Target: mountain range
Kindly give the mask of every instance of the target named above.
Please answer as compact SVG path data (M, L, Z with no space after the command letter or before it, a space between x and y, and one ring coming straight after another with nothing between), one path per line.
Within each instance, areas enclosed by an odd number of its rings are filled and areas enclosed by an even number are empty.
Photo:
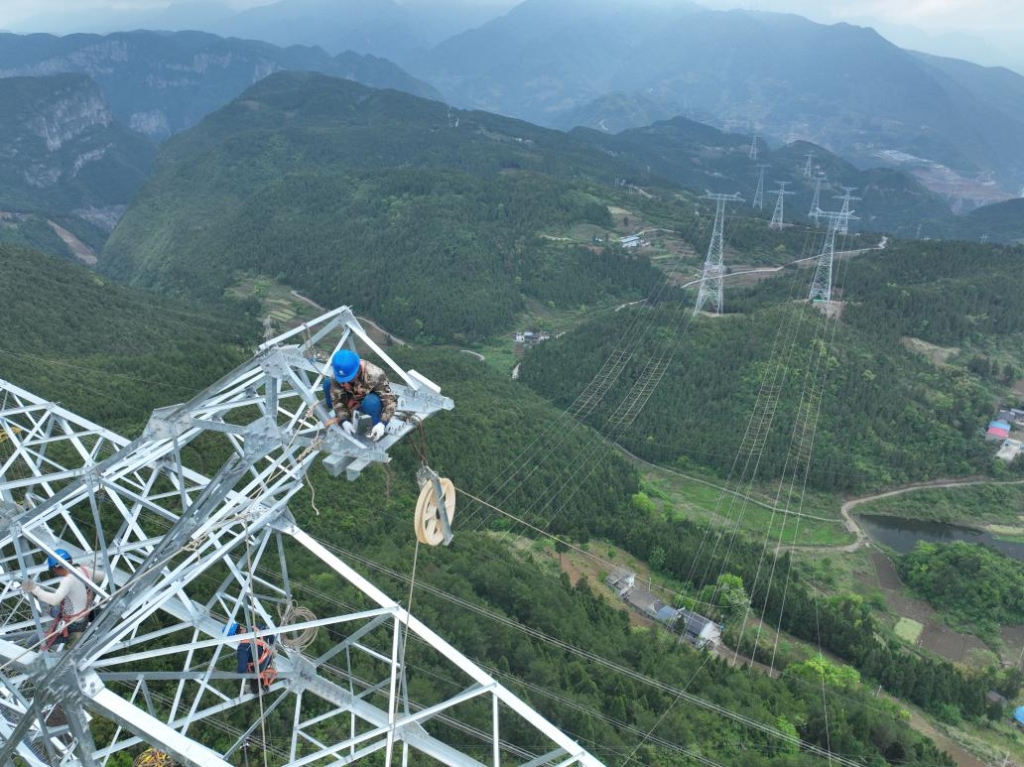
M638 127L653 117L681 115L727 129L762 133L785 143L800 139L822 145L863 167L882 164L908 168L926 180L943 171L959 197L980 202L998 199L993 183L1014 193L1024 181L1024 144L1021 140L1024 78L1009 71L915 54L894 46L871 29L842 24L824 26L793 15L739 11L710 11L691 4L610 2L596 6L582 0L526 0L505 15L441 43L409 70L432 83L458 106L481 108L565 129L577 123L599 128L611 121L615 127Z
M486 113L456 111L439 102L312 73L279 72L255 84L233 102L162 145L154 173L106 244L100 266L105 273L134 283L216 299L245 272L276 276L323 305L351 304L374 307L375 316L397 334L441 338L481 338L508 328L527 298L572 307L593 303L604 295L636 298L658 275L645 259L624 259L612 250L565 243L565 238L540 236L586 222L603 235L612 224L606 203L590 189L609 191L629 167L561 132Z
M482 109L565 130L579 125L613 133L681 115L731 131L764 134L775 146L801 140L824 146L860 168L883 166L906 169L962 211L1012 197L1024 184L1024 78L1010 71L902 50L871 29L845 24L821 25L793 15L747 11L712 11L694 3L653 0L590 2L583 0L526 0L499 17L499 6L468 6L459 0L437 7L404 7L393 1L280 0L236 13L221 5L174 4L159 13L137 16L137 21L172 28L191 23L220 34L256 38L290 47L185 33L52 37L0 38L0 75L28 75L72 70L92 74L100 83L116 116L126 125L161 139L189 126L265 74L281 69L304 69L346 77L377 87L392 87L466 108Z
M381 88L395 88L429 98L440 98L436 89L410 76L390 61L348 52L332 57L319 48L298 46L282 48L263 42L222 38L209 33L133 31L107 35L79 34L66 36L0 34L0 78L68 73L86 74L98 83L113 114L123 125L158 140L198 123L205 115L231 100L248 86L275 71L290 70L317 71Z
M191 30L209 32L223 36L265 41L285 47L295 45L318 46L333 55L346 51L384 56L400 63L426 52L430 47L455 34L480 25L503 12L512 2L477 3L470 0L448 0L428 4L404 5L388 0L281 0L240 10L218 1L181 0L162 7L71 10L55 19L52 15L26 19L18 29L45 29L56 34L121 32L142 29L176 31Z

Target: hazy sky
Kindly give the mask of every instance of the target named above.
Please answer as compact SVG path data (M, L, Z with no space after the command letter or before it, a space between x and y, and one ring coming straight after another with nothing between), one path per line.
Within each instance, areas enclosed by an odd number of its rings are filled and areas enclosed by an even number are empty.
M716 7L743 7L769 11L792 12L825 22L854 21L868 19L894 24L918 26L927 31L993 30L1009 27L1024 28L1024 4L1017 0L748 0L747 4L732 0L704 0L703 4Z
M709 7L797 13L823 23L848 22L876 27L881 33L899 45L941 54L959 56L986 64L1006 64L1024 69L1024 52L1017 42L1024 31L1024 2L1020 0L696 0ZM57 30L61 18L95 10L104 16L112 11L135 12L165 8L170 0L0 0L0 29L7 28L18 32L47 31L50 24ZM447 6L462 5L484 6L495 9L495 16L518 0L397 0L400 4L419 7L440 3ZM220 0L223 4L240 10L276 0Z
M932 31L1024 28L1024 4L1018 0L697 0L708 6L720 8L737 8L798 13L817 20L831 22L844 20L871 19L889 23L913 25ZM1 0L0 5L0 24L13 22L33 16L87 9L124 10L157 9L168 6L168 0ZM226 5L238 9L267 4L275 0L221 0ZM465 3L502 8L515 4L515 0L460 0ZM401 5L427 6L436 0L398 0Z

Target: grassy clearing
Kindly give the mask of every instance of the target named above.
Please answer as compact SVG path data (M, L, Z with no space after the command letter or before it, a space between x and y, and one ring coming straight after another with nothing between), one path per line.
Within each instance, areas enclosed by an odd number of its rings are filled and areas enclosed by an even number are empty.
M925 489L881 499L859 506L856 513L896 516L905 518L964 524L975 526L991 524L1007 526L1006 535L1017 535L1021 525L1020 509L1024 507L1024 484L1016 484L992 482L983 484L960 487Z
M805 549L793 552L792 557L803 579L821 594L854 594L863 598L875 611L880 621L888 622L888 608L884 594L878 585L877 575L868 550L862 548L852 552L837 552L826 549L816 550Z
M773 544L805 546L833 546L851 543L853 539L842 524L838 514L838 503L834 502L832 513L818 506L824 506L821 498L814 498L812 504L803 506L799 513L835 520L825 521L774 510L772 497L768 494L754 490L742 497L724 490L722 486L700 478L644 464L642 473L645 489L663 512L670 517L692 519L711 524L738 528L756 539L767 539Z
M894 628L894 632L898 638L911 645L916 645L919 638L923 630L923 624L915 620L903 617L900 617Z
M239 299L257 298L261 303L261 318L270 320L273 324L275 333L280 333L318 316L323 313L321 309L295 295L289 287L263 275L245 275L240 278L238 282L225 291L227 297Z
M621 305L621 301L607 301L591 306L568 309L553 308L532 300L527 302L526 309L517 319L515 326L517 330L539 330L549 334L553 337L571 330L599 313L612 312ZM464 348L483 355L487 364L505 375L511 375L513 369L522 359L514 353L516 348L513 331L505 335L492 338L483 342L467 344Z

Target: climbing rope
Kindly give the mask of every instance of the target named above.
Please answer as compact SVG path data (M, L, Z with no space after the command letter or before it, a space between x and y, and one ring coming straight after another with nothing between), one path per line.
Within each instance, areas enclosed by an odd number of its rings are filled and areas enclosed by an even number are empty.
M298 632L289 632L284 630L288 625L316 620L315 614L308 608L296 605L294 600L290 599L282 605L278 605L278 626L281 631L279 637L282 645L292 650L302 651L313 642L318 631L317 627L308 627Z

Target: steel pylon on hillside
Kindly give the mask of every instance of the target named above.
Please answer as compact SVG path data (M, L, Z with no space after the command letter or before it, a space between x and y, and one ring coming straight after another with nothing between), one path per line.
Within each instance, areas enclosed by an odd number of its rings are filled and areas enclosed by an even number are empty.
M817 262L809 294L809 301L831 302L832 277L836 235L844 229L853 212L848 210L827 212L820 209L816 211L817 217L825 217L828 222L827 232Z
M752 204L752 207L759 210L763 210L765 171L770 165L760 164L757 166L759 170L758 180Z
M791 182L776 181L780 188L769 193L777 196L776 204L773 212L773 216L768 228L774 230L780 230L785 227L784 216L784 199L786 195L794 194L794 192L786 190L786 186Z
M852 196L852 192L856 190L856 187L849 187L843 186L844 195L840 196L835 196L835 199L843 200L840 214L845 217L841 219L839 233L844 235L848 234L849 219L853 218L850 203L853 201L858 201L863 198Z
M808 179L812 177L813 173L813 160L815 156L815 152L812 150L807 153L806 157L806 161L803 168L803 177Z
M811 205L809 211L808 216L817 222L817 217L820 210L820 196L822 185L825 180L824 174L818 174L815 179L815 189Z
M227 767L256 747L275 765L347 764L383 751L389 764L398 751L404 764L415 753L453 766L509 762L599 765L596 759L301 528L299 521L315 511L292 512L288 506L318 455L332 474L355 478L369 464L389 461L387 449L419 421L454 404L415 370L403 371L368 337L349 309L342 307L262 345L254 357L185 404L155 411L141 437L129 441L3 380L0 386L0 566L4 575L0 595L0 763L96 765L152 746L186 765ZM357 339L388 365L405 427L373 444L335 429L324 431L320 385L331 350L354 346ZM89 585L100 613L72 649L44 651L39 642L52 622L20 588L21 579L44 577L45 559L61 547L105 578L101 586ZM259 636L277 637L277 679L255 695L246 676L236 672L236 646ZM316 573L320 589L331 589L333 615L317 617L302 609L308 573ZM184 466L184 457L201 455L226 460L210 478ZM527 745L503 741L501 724L531 735ZM231 621L248 628L231 637L224 630Z
M724 216L726 202L742 202L742 198L736 193L730 195L722 194L713 194L708 191L702 198L716 201L716 213L712 236L703 269L694 314L698 314L708 302L712 303L715 313L721 313L723 308L724 243Z

